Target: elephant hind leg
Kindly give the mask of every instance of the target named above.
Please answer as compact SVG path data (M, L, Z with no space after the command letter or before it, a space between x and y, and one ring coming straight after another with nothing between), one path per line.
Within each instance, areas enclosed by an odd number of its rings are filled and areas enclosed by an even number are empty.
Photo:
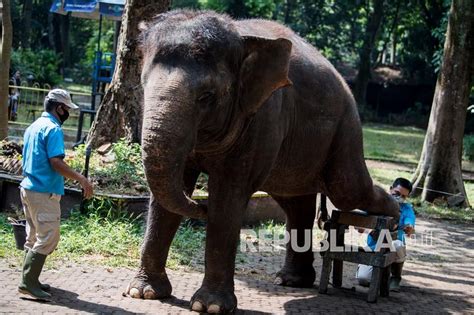
M315 271L313 266L314 256L312 249L312 230L315 218L316 206L316 194L293 197L286 197L272 196L284 210L286 215L286 230L290 235L290 239L286 246L286 254L284 266L277 274L275 281L276 284L293 287L312 287L316 276Z
M335 206L339 209L345 211L349 211L355 209L361 209L373 214L384 215L395 217L399 217L399 207L395 200L385 191L377 185L374 185L366 166L362 157L358 159L351 159L349 154L341 154L332 160L326 172L325 180L326 180L327 195Z
M371 213L399 217L399 208L397 203L381 188L374 185L366 166L363 150L362 131L355 107L352 112L347 112L345 118L341 121L336 134L333 140L332 148L333 150L327 160L323 175L326 186L326 194L334 205L341 210L348 210L358 209L365 210Z

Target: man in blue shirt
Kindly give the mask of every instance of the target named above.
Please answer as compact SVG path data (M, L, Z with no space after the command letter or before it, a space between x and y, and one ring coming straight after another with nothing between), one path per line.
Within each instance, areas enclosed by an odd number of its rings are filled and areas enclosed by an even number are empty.
M85 198L90 198L93 193L92 185L84 176L71 169L63 160L65 153L63 132L61 126L68 118L70 109L78 109L77 105L73 104L67 91L60 89L54 89L49 92L44 101L45 112L31 125L26 130L24 136L23 161L23 170L24 178L20 185L20 194L27 223L27 237L25 245L25 257L22 270L22 278L19 288L19 292L43 300L47 300L52 296L47 292L49 285L39 283L39 276L41 272L46 258L56 247L59 241L60 215L60 200L64 192L64 177L78 181L83 189Z
M397 238L392 243L397 253L397 259L391 266L390 291L400 291L400 285L402 270L406 255L406 248L405 235L409 236L414 233L415 221L415 214L412 204L405 202L412 190L412 184L406 178L397 178L390 188L390 194L398 201L400 208L400 214L399 223L397 227ZM372 266L360 265L359 264L356 277L361 285L369 285L372 272ZM367 245L371 250L375 250L377 245L378 237L380 231L374 230L367 235Z

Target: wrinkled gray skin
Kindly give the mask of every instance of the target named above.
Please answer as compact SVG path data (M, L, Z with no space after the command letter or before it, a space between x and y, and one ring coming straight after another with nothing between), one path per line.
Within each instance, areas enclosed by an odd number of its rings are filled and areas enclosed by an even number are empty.
M233 281L236 250L244 211L253 192L260 190L268 192L285 210L287 229L296 229L301 237L304 229L312 229L315 216L315 202L318 191L325 194L341 210L364 209L372 213L398 216L398 204L380 188L373 185L364 161L361 126L355 102L347 85L333 67L318 51L287 28L274 22L259 20L234 21L228 17L209 12L172 11L157 17L153 23L143 26L142 48L144 56L142 79L144 94L142 149L146 175L152 194L145 238L142 249L140 269L126 290L131 297L151 299L171 296L171 285L164 270L170 244L183 216L207 219L207 233L205 255L205 276L201 287L191 299L191 308L196 311L225 312L235 309L237 304ZM277 276L276 282L282 285L298 287L311 287L315 279L312 251L297 253L288 247L285 264ZM200 171L209 173L209 200L207 209L189 199Z

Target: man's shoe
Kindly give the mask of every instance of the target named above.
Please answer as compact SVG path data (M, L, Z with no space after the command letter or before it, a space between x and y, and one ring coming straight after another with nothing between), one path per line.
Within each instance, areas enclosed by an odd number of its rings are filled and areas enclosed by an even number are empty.
M390 288L390 291L399 292L400 290L400 285L402 272L404 263L402 262L400 263L392 263L391 268Z
M44 291L50 291L51 287L49 284L44 284L40 282L40 288ZM27 254L29 250L26 247L25 249L25 253L24 260L26 259ZM23 276L23 271L22 273L22 278Z
M401 278L399 278L391 277L390 282L390 291L399 292L400 292L400 286Z
M26 255L23 266L22 279L18 289L20 293L28 295L36 299L44 300L49 302L51 295L43 290L42 290L38 279L44 265L44 263L47 255L43 255L30 250Z

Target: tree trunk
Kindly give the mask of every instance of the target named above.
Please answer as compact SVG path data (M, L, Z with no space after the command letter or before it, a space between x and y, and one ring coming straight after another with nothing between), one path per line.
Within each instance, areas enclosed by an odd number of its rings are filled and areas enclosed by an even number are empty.
M392 44L390 58L390 63L393 65L397 64L396 63L396 46L397 48L398 35L396 31L395 30L392 34Z
M286 0L285 11L284 20L284 24L288 26L292 23L292 13L294 5L294 0Z
M5 139L8 135L8 101L9 91L8 87L9 79L9 74L12 40L12 28L11 13L10 0L3 0L0 2L1 8L1 22L2 30L0 48L0 120L0 140Z
M249 17L248 16L247 8L246 8L244 0L231 0L229 4L229 8L228 13L233 17L237 19L241 19Z
M399 18L400 0L397 0L394 14L392 24L390 28L388 33L390 37L395 38L396 28L397 27ZM392 39L390 38L385 40L384 41L383 46L377 62L379 64L386 64L387 48L388 42ZM392 55L391 53L391 57L394 57L393 53ZM392 50L393 48L394 47L392 43Z
M55 50L56 51L57 51L56 48L54 32L54 13L50 12L48 12L48 40L50 48Z
M69 41L70 35L69 37L70 18L69 14L67 15L61 15L60 18L60 37L61 41L62 59L62 70L70 66L70 48Z
M363 44L359 56L359 67L354 86L354 96L357 102L360 106L364 106L366 103L366 92L369 80L371 76L371 54L375 45L376 39L383 15L383 10L384 0L374 0L374 9L368 20Z
M462 178L462 170L461 165L463 137L470 91L473 76L474 34L474 0L454 0L451 6L444 50L442 68L438 77L428 127L420 160L413 179L415 196L421 194L422 200L431 202L437 198L442 197L447 198L453 195L464 196L464 202L460 205L468 207L469 204Z
M24 48L30 48L31 26L31 22L33 6L33 1L31 0L23 0L22 21L21 42L21 47Z
M114 142L123 137L130 141L139 142L140 138L141 121L140 112L143 101L143 92L140 83L141 65L142 57L138 47L137 41L139 33L138 24L142 21L150 21L154 16L167 10L170 5L170 0L157 0L153 1L143 0L127 0L122 20L122 24L120 32L116 65L111 84L105 95L103 100L100 105L94 122L89 133L88 140L88 144L96 147L108 142Z

